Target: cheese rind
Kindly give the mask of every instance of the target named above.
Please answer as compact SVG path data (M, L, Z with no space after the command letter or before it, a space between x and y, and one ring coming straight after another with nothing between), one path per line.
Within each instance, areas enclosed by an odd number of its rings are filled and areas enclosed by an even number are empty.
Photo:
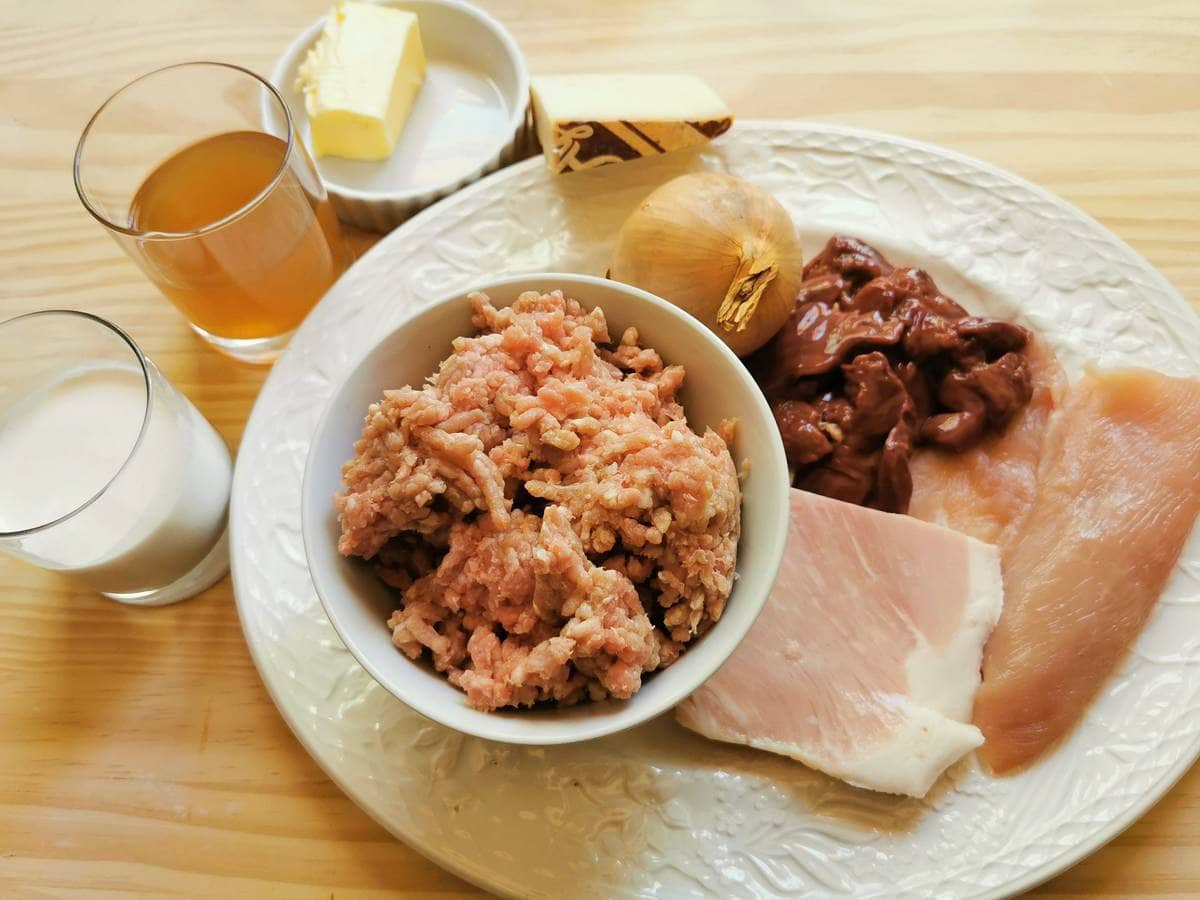
M660 154L702 144L730 129L734 118L722 100L705 82L692 76L655 74L637 75L584 74L578 75L544 76L533 81L532 92L538 137L551 168L557 173L588 169L615 162Z
M425 76L426 65L416 14L386 6L357 2L343 2L336 5L327 18L324 31L299 68L296 88L304 93L314 152L319 156L329 155L361 160L382 160L391 154Z

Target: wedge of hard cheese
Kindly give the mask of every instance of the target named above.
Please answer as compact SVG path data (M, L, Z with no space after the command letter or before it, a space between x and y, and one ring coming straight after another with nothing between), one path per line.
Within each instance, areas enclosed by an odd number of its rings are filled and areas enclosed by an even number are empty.
M729 130L734 117L719 96L704 81L689 75L643 74L576 74L539 77L533 80L532 93L538 137L551 168L558 173L594 168L602 165L655 155L701 144Z

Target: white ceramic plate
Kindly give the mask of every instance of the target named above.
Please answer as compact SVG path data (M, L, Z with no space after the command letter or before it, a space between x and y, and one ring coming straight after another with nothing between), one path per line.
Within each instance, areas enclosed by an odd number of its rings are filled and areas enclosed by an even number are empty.
M246 637L266 685L298 738L332 778L383 826L442 865L491 890L512 895L606 897L996 896L1028 888L1083 857L1137 818L1185 772L1200 751L1200 533L1194 533L1147 630L1080 726L1059 750L1020 776L994 780L968 761L959 765L922 801L884 797L850 788L787 760L704 740L682 730L667 716L621 735L562 748L514 747L461 736L413 713L374 682L339 643L312 588L300 536L300 484L310 437L334 385L382 333L426 302L494 275L552 269L601 274L616 226L651 188L686 168L732 171L769 189L794 213L811 254L831 231L841 230L877 243L893 261L924 265L949 293L975 310L1022 317L1047 336L1072 374L1089 358L1104 366L1142 364L1176 374L1200 372L1200 321L1160 275L1111 233L1064 202L1004 172L945 150L869 133L810 123L741 122L704 152L552 178L538 159L505 169L425 211L384 240L347 273L305 322L265 384L245 432L236 471L231 516L234 584Z

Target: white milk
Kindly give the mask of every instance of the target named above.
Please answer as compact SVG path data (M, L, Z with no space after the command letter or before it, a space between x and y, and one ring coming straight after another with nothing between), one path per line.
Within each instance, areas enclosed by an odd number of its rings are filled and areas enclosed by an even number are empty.
M163 587L190 571L205 557L224 530L231 476L230 456L222 440L193 406L154 371L149 425L130 458L146 409L145 380L139 368L107 364L70 370L0 413L0 531L10 532L45 524L93 502L64 521L19 539L17 551L43 567L69 571L97 590L111 594L133 594Z

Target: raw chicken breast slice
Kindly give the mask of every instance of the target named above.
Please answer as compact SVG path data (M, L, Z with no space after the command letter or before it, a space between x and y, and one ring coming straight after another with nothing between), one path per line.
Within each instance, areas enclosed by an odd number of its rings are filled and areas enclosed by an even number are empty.
M788 546L779 576L760 617L735 653L706 684L676 708L680 723L708 737L783 754L859 787L921 798L948 766L983 742L979 730L967 723L978 684L982 647L1001 610L1003 595L997 549L965 535L905 516L881 512L793 489Z
M1007 603L986 650L982 684L973 718L988 740L979 754L994 771L1003 772L1025 765L1070 731L1146 623L1200 511L1200 381L1135 369L1089 373L1073 386L1046 435L1032 508L1003 548Z

